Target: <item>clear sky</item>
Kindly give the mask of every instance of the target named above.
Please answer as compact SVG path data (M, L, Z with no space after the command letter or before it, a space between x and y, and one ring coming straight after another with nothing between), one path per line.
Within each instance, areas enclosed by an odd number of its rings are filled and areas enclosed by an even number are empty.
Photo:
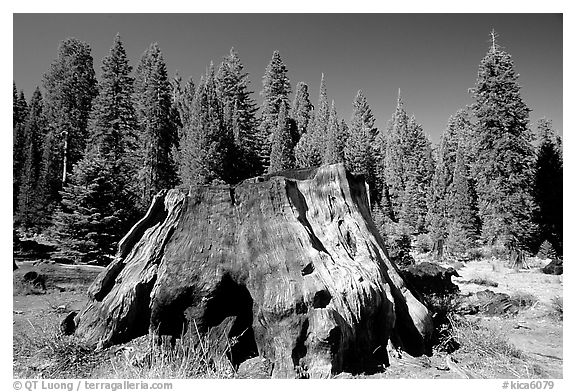
M309 84L313 104L317 102L321 73L325 74L329 98L334 100L339 116L349 121L354 97L359 89L363 89L380 128L385 126L394 109L397 93L400 88L407 109L436 143L450 115L472 102L468 89L474 86L478 65L489 47L489 32L493 28L499 33L499 44L513 56L524 102L532 109L531 122L543 117L551 119L556 130L562 135L562 14L15 14L13 21L13 43L14 79L18 89L23 89L28 99L56 56L59 41L72 36L91 44L96 72L100 74L101 58L107 54L116 33L121 33L132 67L152 41L159 43L171 75L177 70L185 81L191 75L196 83L211 60L217 65L232 47L236 49L250 77L254 98L261 104L262 76L274 50L279 50L286 65L293 89L300 80Z

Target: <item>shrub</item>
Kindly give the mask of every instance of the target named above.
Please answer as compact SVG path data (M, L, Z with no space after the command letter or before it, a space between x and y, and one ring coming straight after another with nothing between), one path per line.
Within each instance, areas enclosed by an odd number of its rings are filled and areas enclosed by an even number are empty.
M470 249L467 254L469 260L474 261L478 261L484 258L485 256L484 252L479 248L472 248L474 249Z
M524 292L519 291L512 294L510 298L511 303L518 307L519 309L528 308L534 306L538 301L537 297L530 293Z
M415 237L413 247L417 252L422 253L427 253L431 251L433 247L433 244L432 240L428 234L420 234Z
M557 256L555 251L551 243L547 240L546 240L544 241L543 241L538 251L537 256L538 258L543 259L555 259Z
M555 315L561 320L563 320L563 297L559 296L557 296L552 299L552 307L554 314Z

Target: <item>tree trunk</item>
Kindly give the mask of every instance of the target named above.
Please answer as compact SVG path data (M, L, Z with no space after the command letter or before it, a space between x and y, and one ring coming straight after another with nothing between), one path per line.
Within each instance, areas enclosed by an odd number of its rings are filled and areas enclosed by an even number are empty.
M371 219L365 182L345 172L343 164L322 167L249 179L235 187L221 186L192 187L186 190L163 191L156 195L145 217L134 226L121 242L115 259L89 288L89 304L76 318L76 334L88 343L104 347L124 342L147 333L179 337L189 324L202 333L222 326L224 320L233 320L228 332L230 337L238 336L238 346L234 346L233 365L238 366L246 359L257 355L273 363L272 377L325 377L343 371L362 372L388 362L387 349L389 342L412 355L430 353L431 316L428 310L406 286L395 265L388 259L384 243Z

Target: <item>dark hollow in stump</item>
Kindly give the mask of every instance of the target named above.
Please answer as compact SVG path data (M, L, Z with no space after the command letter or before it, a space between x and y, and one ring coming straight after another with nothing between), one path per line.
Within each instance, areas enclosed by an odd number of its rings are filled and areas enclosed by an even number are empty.
M342 164L254 178L235 186L203 186L182 190L161 191L154 199L145 217L134 226L121 242L116 258L98 277L89 289L90 301L75 319L77 336L93 346L106 347L149 333L159 336L180 337L189 324L201 334L215 328L224 328L235 342L228 356L236 367L249 358L261 357L272 364L271 376L278 378L307 377L327 377L342 371L359 372L388 363L387 350L389 343L415 356L428 353L432 325L429 311L406 286L396 266L389 261L383 242L371 218L367 187L363 179L346 172Z

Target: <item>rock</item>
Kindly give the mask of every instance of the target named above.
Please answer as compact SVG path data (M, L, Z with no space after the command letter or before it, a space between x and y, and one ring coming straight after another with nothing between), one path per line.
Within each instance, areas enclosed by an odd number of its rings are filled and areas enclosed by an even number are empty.
M446 268L434 263L428 262L421 262L421 263L414 265L402 270L403 275L406 280L415 287L417 291L423 294L434 294L438 295L451 294L458 292L459 290L458 286L451 281L451 277L454 276L458 277L460 276L456 270L452 267Z
M271 362L273 378L326 377L344 371L355 373L388 362L386 349L389 341L414 356L430 353L431 317L429 311L406 286L396 266L388 259L384 243L371 218L367 187L363 180L346 172L341 164L250 179L236 186L205 186L163 191L156 195L147 213L120 242L117 256L89 288L90 301L76 318L76 335L91 346L108 347L150 333L156 336L180 337L188 326L202 334L221 326L225 319L233 320L226 334L234 344L230 357L237 368L250 357L259 356Z
M266 379L271 378L273 368L273 364L267 358L259 357L260 356L248 359L241 363L237 371L237 378L250 379Z
M542 272L546 274L558 275L562 275L563 273L563 260L561 259L554 259L548 264L542 268Z
M467 296L463 296L459 298L457 309L460 314L476 314L481 313L488 316L496 316L508 314L516 314L519 310L518 306L513 303L510 296L504 293L496 293L487 289L475 293L471 293Z
M63 335L70 335L74 334L76 327L74 319L76 317L77 313L78 312L72 311L63 319L60 325L60 330Z

